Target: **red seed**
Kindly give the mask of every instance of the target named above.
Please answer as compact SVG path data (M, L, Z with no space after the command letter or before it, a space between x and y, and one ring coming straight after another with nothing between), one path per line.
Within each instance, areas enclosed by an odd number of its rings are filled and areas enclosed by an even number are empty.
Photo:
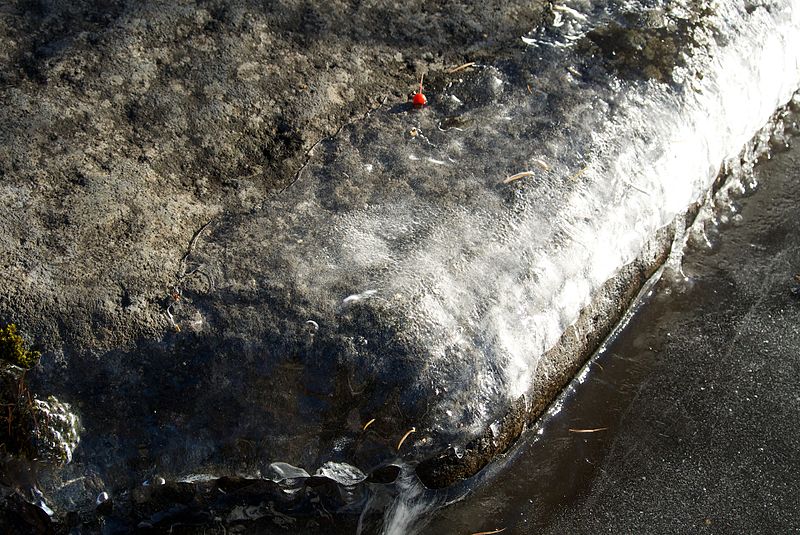
M423 93L423 87L424 73L421 77L419 87L419 91L414 94L412 100L413 106L418 107L424 107L427 103L427 99Z

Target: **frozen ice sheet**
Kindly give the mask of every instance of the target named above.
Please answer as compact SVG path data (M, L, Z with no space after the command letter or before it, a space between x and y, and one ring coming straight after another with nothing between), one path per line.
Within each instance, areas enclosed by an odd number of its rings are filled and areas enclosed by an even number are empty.
M554 6L550 23L524 37L513 60L440 79L427 110L381 109L322 145L294 185L264 205L262 213L229 221L217 228L212 242L194 259L212 268L214 284L206 306L216 307L215 292L259 294L248 313L263 315L259 329L271 325L303 353L306 365L332 360L351 386L370 390L369 400L352 400L362 416L386 414L390 401L405 417L419 424L418 444L466 441L491 423L511 400L530 393L534 379L553 373L541 356L552 347L601 285L640 253L648 239L706 193L724 161L733 157L800 85L800 10L795 2L742 3L718 2L703 9L679 2L573 2ZM309 341L290 326L312 320L320 326Z

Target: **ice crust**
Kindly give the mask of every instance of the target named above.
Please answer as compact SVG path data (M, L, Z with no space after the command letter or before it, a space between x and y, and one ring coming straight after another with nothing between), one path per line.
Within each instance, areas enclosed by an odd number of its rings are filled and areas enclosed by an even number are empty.
M462 443L486 428L514 400L554 372L542 356L553 347L605 281L638 256L653 235L705 195L725 161L736 156L777 107L787 102L800 85L800 3L793 0L755 3L713 2L701 7L689 2L569 2L556 6L549 25L522 37L517 65L482 66L452 82L422 112L376 112L321 146L292 186L265 204L261 213L225 223L193 260L209 271L215 291L246 293L257 287L271 296L267 307L241 313L264 315L266 324L316 324L307 365L325 366L328 359L346 371L351 389L372 384L399 394L395 404L420 423L416 441L431 437ZM647 14L640 27L684 28L686 39L666 77L632 75L599 68L584 48L588 34L598 28L624 27L629 13ZM380 395L360 403L364 419L389 399ZM455 129L443 119L454 114L466 120ZM508 176L528 171L532 174L504 185Z

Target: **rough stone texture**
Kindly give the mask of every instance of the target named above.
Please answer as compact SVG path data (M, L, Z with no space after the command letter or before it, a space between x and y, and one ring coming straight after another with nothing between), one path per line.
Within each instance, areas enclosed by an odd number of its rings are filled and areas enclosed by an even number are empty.
M538 2L499 2L465 10L457 2L442 2L435 6L383 3L360 7L341 2L318 4L299 2L56 2L22 1L6 2L0 11L0 167L2 211L2 316L16 320L35 336L38 344L54 353L129 348L143 337L157 340L168 326L162 312L189 240L197 229L217 214L246 211L261 204L266 197L290 183L313 145L372 108L385 97L402 102L423 72L438 71L465 61L499 60L506 43L537 25L542 13Z
M185 280L187 248L198 230L210 220L252 211L297 179L313 147L384 102L402 103L425 71L441 81L444 69L468 61L502 61L510 42L539 23L542 6L525 2L483 4L479 10L444 1L434 6L382 3L376 5L228 2L187 3L161 2L13 2L0 10L2 77L0 119L1 241L0 319L17 322L45 353L37 390L44 396L54 391L70 391L84 426L83 446L122 488L139 480L152 468L147 458L167 446L175 472L194 467L204 447L221 450L217 458L234 457L237 470L260 466L264 455L253 455L262 439L247 432L249 418L263 431L265 416L256 407L310 416L304 434L293 417L270 427L282 444L275 456L316 463L321 428L315 404L298 408L293 389L312 388L296 365L288 362L280 385L238 380L225 361L250 360L239 343L191 330L193 316L181 317L191 298L174 304L175 291L195 290L195 280ZM283 399L260 403L230 392L237 387L248 392L282 392ZM187 332L175 334L166 313L170 304ZM336 418L326 428L342 426L341 411L349 397L336 404ZM276 333L258 344L285 344ZM145 428L164 433L151 444ZM202 434L210 427L211 437L185 434L190 427ZM229 427L236 419L245 430L240 434ZM325 381L324 369L312 381ZM152 415L160 408L165 420ZM234 330L242 317L232 317Z
M721 43L694 40L709 12L692 5L682 25L653 28L649 18L629 18L624 6L596 6L597 28L576 44L574 67L565 74L557 49L528 55L519 37L555 26L556 14L542 2L488 2L473 9L456 3L374 4L233 1L201 3L143 2L11 3L0 8L0 271L0 321L16 321L44 352L30 380L39 397L54 394L78 412L83 427L75 461L58 470L42 465L41 485L60 519L74 509L94 520L96 496L107 491L125 519L141 520L130 494L157 475L171 478L175 492L202 495L218 487L174 482L199 472L246 481L268 473L274 460L314 469L328 462L348 462L368 474L398 463L437 460L419 473L432 485L445 485L474 472L513 441L594 347L663 256L672 238L668 229L651 228L651 249L594 294L595 302L545 358L524 410L499 377L495 338L482 332L484 312L497 309L497 294L543 276L527 265L531 244L562 248L592 219L573 212L569 203L617 165L606 143L593 144L597 133L623 129L629 119L619 101L622 82L633 100L649 88L668 104L701 79L700 73L681 71L684 59ZM425 313L443 291L469 293L463 313L464 346L445 345L454 330ZM588 198L596 216L608 202L641 194L623 178L606 188L607 198ZM424 72L431 107L412 111L405 98ZM503 185L502 178L537 164L542 176ZM450 446L478 438L474 453L455 461ZM649 55L643 69L634 68L630 51L640 45ZM505 418L499 440L489 439L485 424ZM614 141L657 151L658 139ZM468 282L467 286L435 279L441 273ZM413 427L417 433L400 448L397 440ZM479 64L453 73L447 68L469 61ZM654 13L658 20L674 21L674 14Z

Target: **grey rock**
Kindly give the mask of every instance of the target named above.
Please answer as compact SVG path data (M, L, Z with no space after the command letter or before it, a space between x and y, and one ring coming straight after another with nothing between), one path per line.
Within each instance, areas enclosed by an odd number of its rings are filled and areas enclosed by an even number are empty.
M130 2L47 4L12 3L0 11L3 84L0 88L0 271L0 318L17 321L44 350L41 365L30 379L34 391L64 399L79 415L84 429L73 463L54 471L49 492L57 508L86 507L96 494L70 489L65 481L89 475L104 483L101 488L132 489L156 472L175 482L175 495L213 483L185 478L201 473L207 479L256 475L276 461L309 469L346 462L366 474L402 460L424 463L426 482L440 487L475 472L514 441L528 420L535 418L618 318L638 288L665 257L684 215L711 184L721 161L706 161L668 205L641 187L664 188L670 167L657 156L678 146L669 136L685 133L682 121L706 118L730 75L714 61L759 46L757 36L793 31L778 0L771 10L723 4L718 12L598 2L580 16L551 9L543 2L488 2L473 10L448 1L431 10L410 11L396 3L374 5L231 2L182 5ZM788 93L776 81L743 118L722 117L724 130L705 158L736 155L739 129L751 135ZM429 107L413 111L404 98L424 72ZM452 444L473 452L453 462ZM631 166L642 161L656 161L648 174ZM398 440L412 427L417 430L398 453ZM453 74L447 68L469 61L477 65ZM641 220L625 228L627 213L641 214Z

